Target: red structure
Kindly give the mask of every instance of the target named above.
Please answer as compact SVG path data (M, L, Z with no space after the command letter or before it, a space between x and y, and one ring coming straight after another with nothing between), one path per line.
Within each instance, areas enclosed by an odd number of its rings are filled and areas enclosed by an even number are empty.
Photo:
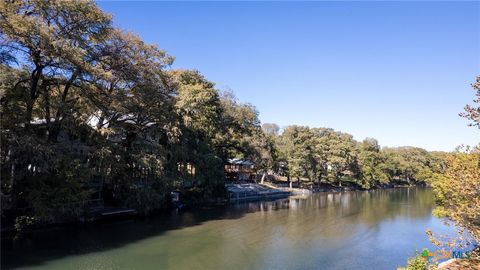
M256 177L256 170L254 165L251 161L243 159L229 159L225 167L225 175L227 181L255 181Z

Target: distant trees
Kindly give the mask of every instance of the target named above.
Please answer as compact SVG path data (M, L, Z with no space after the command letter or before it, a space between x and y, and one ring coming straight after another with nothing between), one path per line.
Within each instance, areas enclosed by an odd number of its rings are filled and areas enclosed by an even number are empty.
M328 162L329 170L330 181L337 183L341 186L342 184L342 178L348 175L353 176L355 176L357 166L357 162L356 141L353 140L353 136L349 134L340 132L330 133L330 142L331 146L329 150Z
M277 146L279 153L279 160L283 160L287 163L290 176L297 179L306 179L313 182L327 182L341 186L343 181L353 182L365 188L369 188L381 184L387 184L393 182L405 182L409 184L426 181L436 169L433 167L435 158L432 154L420 148L409 147L391 148L381 148L377 140L368 138L361 142L355 141L352 135L325 128L311 128L303 126L287 126L277 139Z
M314 145L312 141L313 139L313 135L308 127L298 126L289 126L284 131L279 139L280 140L279 149L281 157L287 162L288 166L289 177L299 179L304 177L310 179L317 177L311 174L315 172L315 161L313 157L314 151L313 152Z
M277 136L279 134L280 128L277 124L273 123L263 123L261 127L263 132L271 136Z
M378 183L387 183L393 178L393 174L389 175L388 168L387 158L386 154L382 152L379 144L377 140L372 138L367 138L359 144L359 153L358 157L359 175L360 185L368 189Z

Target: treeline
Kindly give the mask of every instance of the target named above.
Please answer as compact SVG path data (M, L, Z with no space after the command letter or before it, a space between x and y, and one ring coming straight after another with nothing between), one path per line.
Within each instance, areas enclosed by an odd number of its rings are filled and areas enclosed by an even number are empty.
M289 177L291 181L298 180L306 180L316 183L325 182L341 186L343 181L368 189L379 185L396 184L409 185L423 183L431 179L434 174L442 172L445 168L444 160L445 152L429 152L423 149L415 147L381 148L377 140L372 138L368 138L360 142L354 140L352 135L327 128L311 128L303 126L287 126L280 135L278 132L279 128L276 124L264 124L263 128L268 137L275 142L277 160L276 165L287 164L287 173L281 172ZM283 171L280 166L276 170Z
M203 201L227 196L224 184L224 165L228 158L238 157L253 160L260 173L283 175L291 179L304 179L341 185L346 180L367 188L396 181L414 183L426 180L431 174L443 169L442 153L431 153L419 148L381 148L373 138L357 143L351 135L330 129L289 126L280 134L277 125L267 124L261 127L257 111L252 105L239 102L232 93L220 91L196 70L172 70L173 57L155 46L144 43L139 37L115 28L110 17L90 1L0 1L1 178L2 222L14 220L21 223L59 221L79 218L95 199L102 199L106 204L132 207L145 215L169 204L171 190L184 189L192 200Z

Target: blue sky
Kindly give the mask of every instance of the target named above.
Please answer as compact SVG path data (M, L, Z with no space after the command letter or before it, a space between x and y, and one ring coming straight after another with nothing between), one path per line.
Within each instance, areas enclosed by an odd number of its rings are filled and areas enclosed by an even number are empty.
M357 140L373 136L384 146L412 145L432 150L452 150L459 144L477 144L480 140L479 129L467 127L467 121L458 116L466 103L471 103L474 93L470 85L480 73L480 2L158 2L133 2L99 2L100 7L112 15L117 26L136 33L149 43L155 43L177 59L172 67L198 69L220 89L232 89L241 101L251 103L257 107L262 122L273 122L282 126L297 124L315 127L329 127L353 134Z

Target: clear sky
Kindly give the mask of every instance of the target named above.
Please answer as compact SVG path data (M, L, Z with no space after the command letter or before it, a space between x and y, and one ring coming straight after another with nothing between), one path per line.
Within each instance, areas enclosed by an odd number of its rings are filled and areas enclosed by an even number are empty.
M157 2L113 2L99 2L100 7L112 15L117 26L136 33L149 43L155 43L177 59L172 67L197 69L221 89L232 89L241 101L251 103L257 107L262 122L272 122L284 126L291 124L307 125L313 127L329 127L353 134L357 141L369 136L378 139L382 146L412 145L432 150L452 150L459 144L477 144L480 140L479 129L467 127L467 121L458 116L466 103L471 103L474 93L470 85L480 73L480 2Z

